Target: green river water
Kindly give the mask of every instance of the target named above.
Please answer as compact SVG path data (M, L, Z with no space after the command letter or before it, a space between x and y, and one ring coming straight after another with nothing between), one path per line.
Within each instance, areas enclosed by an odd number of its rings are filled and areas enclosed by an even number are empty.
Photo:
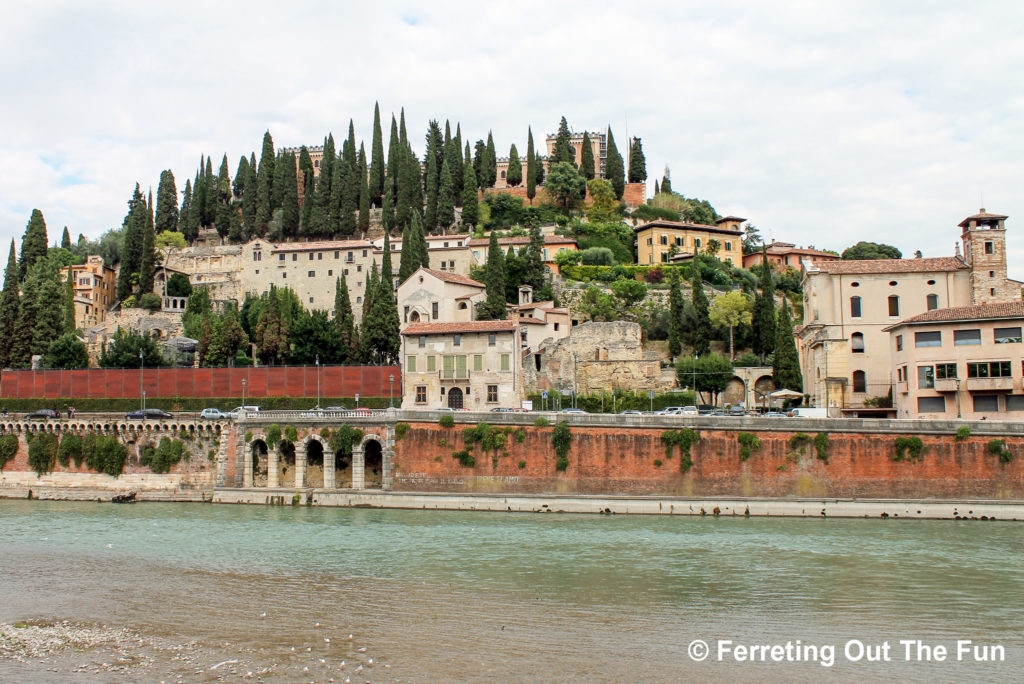
M89 670L103 658L87 649L36 659L0 659L0 681L387 681L595 681L1020 681L1024 676L1024 528L1017 523L979 522L596 516L175 504L113 504L0 500L0 623L71 623L129 629L164 643L189 643L192 650L187 662L166 650L149 653L147 665L115 671ZM720 639L751 646L814 645L821 655L740 660L729 649L718 659ZM949 649L945 661L924 661L915 644L908 655L901 639ZM710 643L711 656L697 663L688 650L696 638ZM888 659L866 663L866 654L889 643ZM988 652L993 661L976 662L975 646L1002 647ZM957 640L972 640L968 652L958 659ZM834 664L823 666L828 645L835 648Z

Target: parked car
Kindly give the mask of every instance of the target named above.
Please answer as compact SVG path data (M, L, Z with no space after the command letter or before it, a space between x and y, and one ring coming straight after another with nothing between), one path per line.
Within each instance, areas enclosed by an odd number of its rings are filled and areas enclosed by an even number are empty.
M241 418L243 414L247 412L260 412L260 406L248 405L237 407L228 412L231 417L235 419Z
M505 407L496 407L491 409L491 412L513 412L516 410L511 408Z
M585 410L577 408L563 408L559 413L576 414L584 414L588 413Z
M728 408L728 415L736 417L746 415L746 413L743 406L735 405Z
M206 408L201 411L200 416L201 419L212 420L221 420L231 418L230 414L223 411L217 408Z
M344 406L329 406L324 409L324 411L347 411L348 409Z
M817 408L815 407L802 407L798 408L794 408L787 413L791 417L820 418L828 418L828 409L824 407Z
M786 418L787 414L777 411L769 411L762 414L762 417L771 418Z
M644 413L643 411L634 409L627 409L620 412L620 415L643 415Z
M30 413L26 414L25 419L54 419L59 418L59 414L56 410L50 409L39 409Z
M126 420L167 419L173 418L172 414L159 408L149 408L130 412L126 416Z

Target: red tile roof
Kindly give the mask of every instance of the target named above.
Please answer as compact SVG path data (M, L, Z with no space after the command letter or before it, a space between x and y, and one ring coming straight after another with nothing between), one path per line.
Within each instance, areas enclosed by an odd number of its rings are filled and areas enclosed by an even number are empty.
M971 220L1004 220L1009 217L1005 215L994 214L985 212L982 209L981 213L969 216L958 224L961 227L966 227Z
M438 334L469 333L514 332L518 326L518 321L510 320L497 320L491 321L446 322L440 323L419 323L410 325L400 332L405 336L412 336Z
M544 236L544 245L578 244L575 239L563 236L553 235ZM510 237L498 238L498 242L500 246L519 245L524 245L529 244L530 238L527 236L520 236L516 237ZM490 239L478 238L469 240L468 246L487 246Z
M1012 302L993 303L981 305L962 306L937 309L911 317L884 329L887 330L904 325L938 322L952 322L1003 319L1017 319L1024 318L1024 301L1010 301Z
M423 268L424 271L445 282L465 285L480 288L486 288L486 285L470 278L460 275L448 272L438 271L427 268Z
M967 264L958 257L936 257L934 258L858 260L846 260L822 262L816 264L816 270L823 273L836 274L871 274L894 273L945 272L968 269Z
M635 233L654 228L688 230L696 230L726 235L739 236L743 235L742 231L719 227L710 225L662 220L656 220L641 225L635 228Z
M288 243L271 243L271 251L276 252L310 251L319 250L334 250L364 248L373 248L373 244L367 241L359 240L351 240L347 241L319 241Z

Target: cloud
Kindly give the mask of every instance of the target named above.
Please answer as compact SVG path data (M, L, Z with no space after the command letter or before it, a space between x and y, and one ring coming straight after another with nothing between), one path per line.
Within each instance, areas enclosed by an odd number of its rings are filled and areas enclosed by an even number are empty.
M959 220L981 207L1007 214L1011 276L1024 279L1024 201L1019 190L1024 172L1024 100L1015 84L1024 69L1024 8L995 2L960 4L927 2L654 3L430 3L410 12L404 3L355 4L308 0L284 5L269 2L145 4L48 2L8 8L0 34L0 77L6 85L0 115L6 135L0 146L0 238L20 237L32 206L45 212L52 242L64 224L91 237L120 224L134 183L156 187L161 169L173 169L180 189L194 174L201 155L227 156L233 172L240 155L258 151L264 130L272 131L276 145L318 144L329 131L342 138L351 117L358 137L369 143L374 101L380 101L384 126L404 105L411 137L419 152L429 119L458 121L470 142L492 131L501 154L514 142L523 152L529 125L539 143L564 114L575 129L612 127L623 149L628 135L642 136L652 181L668 164L676 190L710 200L720 212L744 215L775 239L840 249L861 239L895 243L904 253L951 254Z

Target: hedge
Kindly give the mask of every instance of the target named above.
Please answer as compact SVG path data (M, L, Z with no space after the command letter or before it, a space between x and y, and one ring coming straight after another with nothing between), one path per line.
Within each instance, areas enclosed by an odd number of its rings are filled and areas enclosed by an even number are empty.
M12 414L26 413L42 408L52 408L60 410L64 416L68 406L74 406L77 412L129 412L140 408L139 398L118 398L114 399L65 397L52 399L34 398L0 399L0 407ZM242 397L203 398L199 397L146 397L146 408L160 408L172 412L198 412L206 408L217 408L228 411L243 404ZM264 410L304 410L316 405L316 397L255 397L247 396L244 403L248 405L258 405ZM320 407L343 405L347 408L355 408L354 397L320 397ZM364 408L388 408L389 397L360 397L359 407ZM395 405L399 404L401 398L396 398Z

